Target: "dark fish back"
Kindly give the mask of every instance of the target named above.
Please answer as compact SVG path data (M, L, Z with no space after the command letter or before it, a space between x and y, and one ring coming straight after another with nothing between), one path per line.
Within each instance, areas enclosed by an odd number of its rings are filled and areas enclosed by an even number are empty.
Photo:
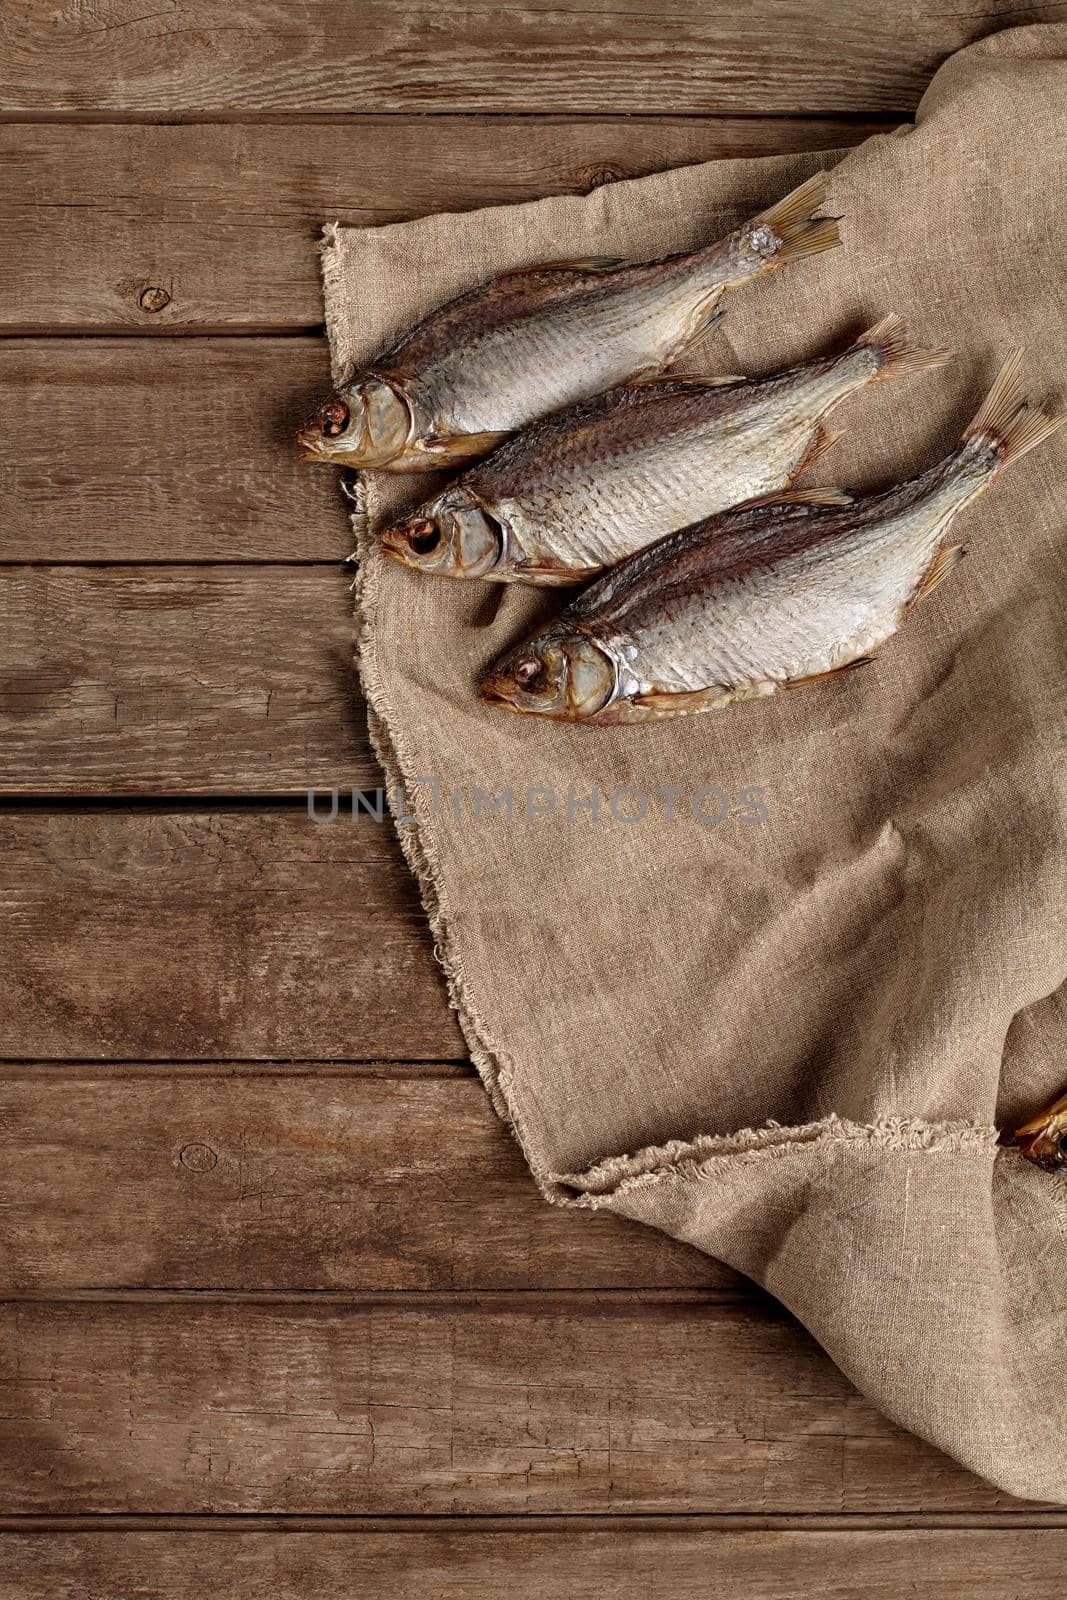
M727 413L737 405L739 385L713 385L697 379L676 378L668 381L622 386L539 420L497 449L491 456L468 471L463 480L472 491L487 498L519 496L533 474L540 483L551 476L554 465L565 466L581 459L597 459L609 454L624 454L656 437L658 441Z
M837 506L778 498L750 502L672 533L641 550L592 584L567 609L563 616L590 633L609 631L623 623L636 625L660 612L678 597L693 595L752 573L775 562L816 549L904 510L922 499L949 469L957 452L921 476L902 485Z
M371 371L398 378L417 371L426 363L461 346L469 336L481 336L532 317L558 312L617 291L653 282L669 268L667 262L623 265L606 269L572 268L564 265L514 270L471 290L440 307L369 365ZM684 259L671 257L670 265Z

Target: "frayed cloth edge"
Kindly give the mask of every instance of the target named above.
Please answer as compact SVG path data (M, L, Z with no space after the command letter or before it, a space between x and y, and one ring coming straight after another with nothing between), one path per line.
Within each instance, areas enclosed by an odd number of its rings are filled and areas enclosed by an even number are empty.
M343 243L340 234L341 224L335 221L324 225L319 246L320 262L324 291L325 320L333 384L338 387L348 376L349 363L346 353L348 344L339 309L343 299L342 268Z
M366 702L369 739L386 777L388 801L404 857L415 879L433 940L434 954L444 976L449 1002L456 1014L466 1045L496 1113L514 1134L542 1194L554 1202L564 1198L537 1157L522 1116L509 1089L509 1072L503 1056L485 1043L488 1033L473 1004L461 956L452 941L442 901L442 878L431 838L421 827L418 812L421 793L417 781L418 768L410 760L374 660L373 625L377 603L375 563L371 528L373 509L372 487L362 472L349 483L349 511L355 545L356 574L352 584L355 630L353 661ZM349 336L342 317L344 241L342 224L331 222L324 225L320 246L326 325L334 383L341 384L351 375L352 363ZM396 817L396 796L405 796L407 804L402 824Z
M630 1189L653 1184L670 1177L691 1183L745 1159L782 1157L814 1146L861 1144L886 1151L915 1151L994 1154L999 1145L996 1127L962 1121L931 1123L917 1119L885 1118L870 1124L859 1124L831 1115L819 1121L789 1128L772 1121L759 1128L748 1128L729 1135L700 1135L690 1141L676 1140L628 1154L609 1157L580 1174L556 1174L551 1181L576 1205L588 1208L602 1207Z
M420 826L417 814L421 792L414 775L410 784L405 779L405 769L418 773L406 757L393 712L382 686L369 649L375 604L370 492L365 476L358 475L351 492L350 519L355 538L356 575L352 585L355 616L354 662L366 701L369 740L386 776L388 805L396 821L396 798L403 795L406 805L403 822L395 827L401 849L418 886L421 902L431 930L435 958L443 973L450 1006L454 1010L473 1063L485 1087L494 1111L512 1132L544 1198L565 1204L568 1196L552 1180L536 1154L508 1084L507 1069L501 1057L487 1046L485 1029L472 1002L462 960L453 943L441 899L441 874L431 843Z

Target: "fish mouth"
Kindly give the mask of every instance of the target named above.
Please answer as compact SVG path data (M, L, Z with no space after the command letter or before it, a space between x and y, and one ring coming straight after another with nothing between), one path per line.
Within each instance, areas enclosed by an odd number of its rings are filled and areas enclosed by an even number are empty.
M481 698L486 704L514 712L521 710L507 692L494 679L484 679L479 687Z
M484 703L492 707L521 715L545 715L548 708L548 703L543 707L533 703L523 703L523 691L517 689L509 678L500 679L495 673L485 676L479 686L480 696Z
M316 442L312 436L310 428L306 428L298 431L296 435L296 443L298 447L297 461L314 461L322 459L316 448Z
M341 452L334 454L315 425L309 424L296 432L296 443L298 447L297 460L303 462L315 462L327 464L343 464L346 460L346 455Z
M407 553L407 543L392 529L386 529L379 535L379 545L384 553L404 565L408 565Z

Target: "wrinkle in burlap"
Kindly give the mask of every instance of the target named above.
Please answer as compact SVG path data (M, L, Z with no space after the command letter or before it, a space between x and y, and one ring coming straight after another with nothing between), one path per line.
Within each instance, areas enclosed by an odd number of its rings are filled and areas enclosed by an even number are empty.
M1028 457L959 524L973 554L863 673L730 711L646 728L576 729L484 709L473 692L477 671L560 600L506 587L427 580L381 559L371 531L395 507L427 492L427 482L366 479L359 602L362 672L375 740L418 821L402 828L474 1057L546 1195L609 1209L669 1231L752 1275L802 1319L855 1383L890 1416L1013 1493L1067 1502L1067 1200L1064 1183L996 1144L996 1130L1034 1112L1067 1082L1067 1017L1063 1008L1065 449L1058 437ZM817 468L817 479L866 489L909 475L938 459L968 421L1009 346L1020 342L1035 390L1067 386L1067 28L1035 27L1007 32L961 52L935 76L915 127L877 137L840 159L815 156L705 164L617 185L582 196L327 235L324 270L335 369L339 375L379 350L435 304L501 269L543 259L613 253L642 259L713 239L822 166L833 165L830 210L843 215L844 247L738 292L694 370L760 373L812 356L894 310L927 342L952 344L961 357L947 370L878 385L840 408L848 436ZM721 791L734 811L753 812L742 792L758 788L767 820L710 825L692 815L699 790ZM515 814L475 818L474 789L514 794ZM699 799L705 818L723 809L714 791ZM672 822L658 790L677 788Z

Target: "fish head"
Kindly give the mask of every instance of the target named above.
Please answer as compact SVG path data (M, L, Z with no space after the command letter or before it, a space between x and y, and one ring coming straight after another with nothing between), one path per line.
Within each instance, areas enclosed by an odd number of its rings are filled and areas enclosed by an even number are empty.
M547 630L504 655L483 677L480 688L482 699L488 704L515 712L571 721L591 720L616 697L617 667L607 651L584 634Z
M387 381L372 376L337 393L319 409L297 435L303 459L369 469L388 467L404 452L414 432L413 412L402 392Z
M1046 1111L1018 1129L1013 1136L1013 1142L1025 1157L1047 1170L1067 1170L1067 1096L1064 1096Z
M469 491L458 485L450 488L412 514L389 527L381 534L381 544L386 553L406 566L438 575L466 579L492 576L505 551L506 531L501 522Z

